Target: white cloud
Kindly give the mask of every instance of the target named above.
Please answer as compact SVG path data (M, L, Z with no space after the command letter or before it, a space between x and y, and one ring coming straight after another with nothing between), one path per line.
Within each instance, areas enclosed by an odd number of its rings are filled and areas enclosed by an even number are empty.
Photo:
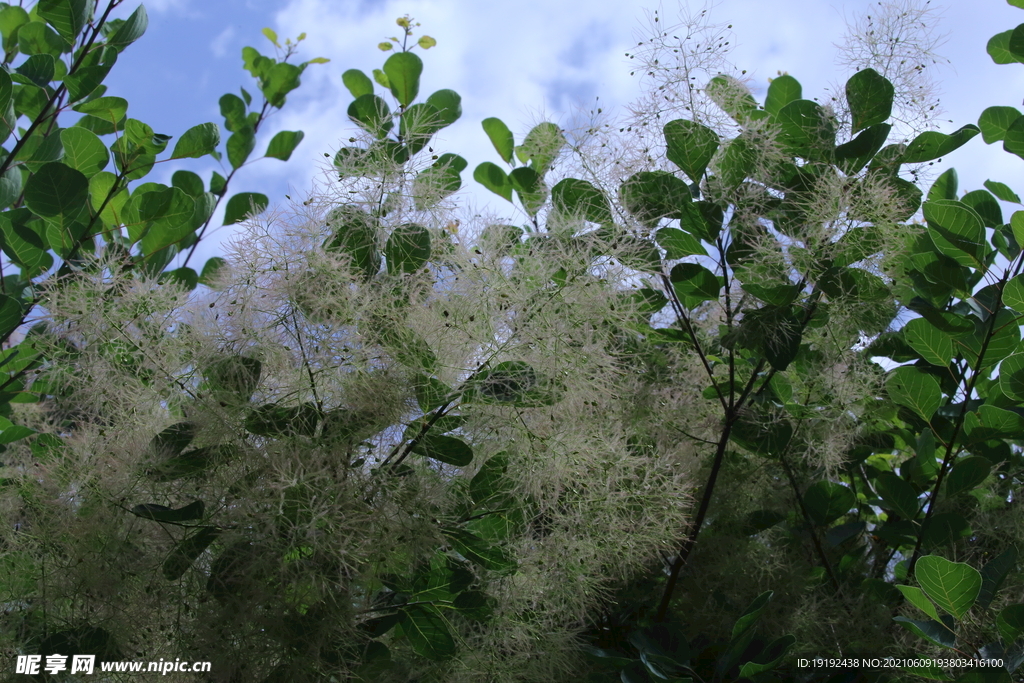
M234 26L227 26L211 43L210 48L215 57L220 58L226 55L235 36L235 30Z

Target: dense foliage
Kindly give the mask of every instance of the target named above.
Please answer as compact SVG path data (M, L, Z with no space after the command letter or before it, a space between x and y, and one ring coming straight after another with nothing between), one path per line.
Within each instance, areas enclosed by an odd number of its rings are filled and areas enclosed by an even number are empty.
M168 144L92 90L71 92L77 65L54 60L81 39L78 60L88 62L99 34L116 50L129 22L106 30L75 0L52 0L9 31L0 11L8 60L30 55L9 77L52 98L38 115L66 102L88 115L52 142L27 143L41 123L19 133L0 190L12 188L3 220L6 254L18 268L0 311L9 336L40 303L48 317L4 355L6 415L0 509L14 521L0 532L2 644L13 653L92 652L107 660L179 657L213 662L212 680L235 681L655 681L886 680L899 672L800 667L799 657L926 656L1002 659L1002 668L908 667L907 679L1008 681L1024 658L1024 602L1017 550L1021 529L1015 490L1024 467L1024 357L1018 317L1024 309L1024 210L1004 219L1002 205L1021 201L1000 181L960 196L954 170L923 189L906 177L978 136L1024 158L1024 114L999 106L950 134L924 130L894 141L903 81L892 51L858 66L831 107L806 98L792 75L773 78L762 103L732 75L701 75L688 45L678 45L680 97L621 131L599 124L579 132L540 122L520 140L496 117L481 122L501 163L483 162L471 176L516 209L524 224L466 218L454 204L468 161L435 148L437 133L461 119L461 97L449 89L420 98L421 50L435 44L406 16L380 70L342 73L359 133L333 159L331 180L290 212L253 215L268 199L244 193L229 200L227 223L249 214L243 239L199 276L185 266L163 273L175 254L200 238L226 182L178 172L170 189L151 183L125 190ZM267 101L262 112L247 112L248 98L222 97L232 170L245 163L263 114L297 85L301 68L245 50L243 57ZM181 137L171 158L216 154L218 126L205 123ZM988 52L999 63L1024 62L1024 26L992 38ZM50 31L63 47L42 60L30 36ZM302 133L272 139L267 155L287 159ZM117 174L106 173L102 134L112 134ZM76 128L88 132L93 153L76 152ZM53 274L51 250L65 261Z

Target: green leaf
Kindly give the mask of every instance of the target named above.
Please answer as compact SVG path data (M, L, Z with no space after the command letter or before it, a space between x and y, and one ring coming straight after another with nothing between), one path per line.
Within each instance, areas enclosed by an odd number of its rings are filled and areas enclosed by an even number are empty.
M482 120L482 126L495 149L503 160L507 163L511 163L514 149L514 138L512 133L504 123L499 119L493 117Z
M955 648L955 634L949 627L937 621L929 620L915 620L900 616L892 620L900 624L916 635L944 648L951 649Z
M1024 275L1017 275L1005 284L1002 295L1002 302L1006 305L1018 312L1024 312Z
M18 32L18 48L25 55L47 54L57 58L64 52L70 50L70 44L63 40L52 28L41 22L30 22L21 26Z
M202 500L197 500L192 503L179 509L173 509L159 504L144 504L136 505L131 512L136 516L160 522L181 522L202 519L205 513L205 505Z
M927 615L937 622L941 619L934 605L920 588L906 585L896 585L896 587L908 601Z
M898 514L905 519L912 520L916 518L920 507L916 492L911 484L892 472L882 472L875 479L875 489L882 498L882 507Z
M664 171L644 171L630 176L620 187L619 194L622 205L641 222L653 226L662 218L675 218L684 221L682 227L700 238L706 238L707 229L700 211L693 211L692 193L684 181L672 174Z
M391 92L403 107L409 106L418 94L420 77L422 72L423 66L422 60L415 54L411 52L398 52L390 56L386 61L383 67L383 71L387 76Z
M148 26L148 15L144 5L140 4L124 23L120 25L114 34L107 39L107 44L117 49L119 52L140 38L145 32Z
M903 330L904 337L913 349L927 362L942 367L948 366L954 354L954 347L952 339L923 318L915 318L907 323Z
M986 243L983 223L975 211L959 201L953 200L936 200L923 203L923 212L929 226L929 237L939 252L956 260L960 265L985 270L985 260L989 250Z
M997 617L997 627L1004 642L1008 645L1015 642L1024 631L1024 604L1014 604L1008 606L1001 610Z
M451 527L442 527L441 532L450 542L453 548L469 561L490 570L505 573L514 571L517 565L515 560L499 548L489 544L478 536L464 529Z
M666 259L671 260L680 259L692 255L701 255L706 256L707 252L698 239L688 233L676 228L662 228L657 231L656 238L658 245L666 250Z
M787 75L782 75L770 80L770 84L765 99L764 109L770 114L775 115L786 105L791 102L802 98L802 88L800 84L794 77Z
M677 295L686 309L693 309L704 301L717 300L720 294L722 286L721 280L705 267L698 264L688 263L684 263L674 266L670 274L670 279Z
M531 168L540 176L545 175L560 152L566 141L560 129L554 123L543 122L532 129L527 135L522 145L515 149L516 155L522 163L529 162Z
M52 56L47 54L32 55L18 67L14 71L15 77L20 83L24 83L26 79L36 85L44 88L54 79L56 59Z
M483 162L474 170L474 179L488 189L494 193L510 202L512 201L513 186L511 180L505 172L499 167L491 162Z
M987 52L996 64L1010 64L1024 61L1024 55L1019 56L1014 54L1010 48L1010 40L1013 30L1007 30L991 37L987 44Z
M93 133L82 128L67 128L60 131L60 137L64 150L64 164L82 173L86 178L90 178L105 168L110 160L109 152L105 144Z
M187 237L192 231L191 219L195 210L195 201L180 189L172 187L162 192L153 192L144 194L141 216L154 215L141 241L141 246L144 254L154 254L162 249Z
M226 145L227 156L233 170L236 170L244 164L255 147L255 134L251 127L243 127L231 135L228 139ZM213 191L212 184L211 185L211 191Z
M380 255L377 250L376 229L370 216L356 207L344 206L334 210L328 215L327 224L334 234L324 242L325 250L347 254L352 260L353 270L361 271L365 281L376 275L380 266Z
M925 374L914 368L905 366L897 368L891 372L886 382L886 391L894 401L911 409L925 420L929 420L941 404L942 394L937 380L930 375Z
M918 135L907 147L899 162L906 164L920 163L933 160L944 156L964 145L979 133L980 129L972 124L968 124L949 135L933 131L927 131Z
M542 176L530 167L520 167L512 170L509 175L509 179L520 202L529 215L534 216L545 203L547 196L547 189L542 180Z
M85 208L89 191L89 180L79 171L59 162L51 162L42 166L28 181L25 188L25 203L32 211L41 216L50 217L61 215L78 215Z
M611 223L613 220L608 200L603 193L587 181L571 178L565 178L558 183L551 189L551 195L554 208L561 213L588 221L602 224Z
M396 228L387 240L384 252L389 274L410 273L418 271L426 264L431 255L431 239L429 231L425 227L415 224L405 224Z
M855 133L872 125L884 123L891 115L894 93L894 87L888 80L872 69L868 68L860 71L848 80L846 87L846 95L853 119L852 132Z
M1005 138L1008 130L1015 121L1020 118L1021 114L1017 109L1007 106L993 106L984 110L979 119L978 125L980 129L985 143L990 144Z
M982 576L978 571L966 564L953 562L939 556L929 555L920 558L916 564L915 575L918 582L927 595L941 608L958 619L962 619L974 604L980 592L982 584Z
M987 459L980 456L972 456L968 458L964 458L956 461L956 463L946 476L946 495L950 498L969 491L987 478L992 469L992 465Z
M935 548L948 546L973 534L969 524L963 516L955 512L944 512L933 515L926 523L921 534L923 548Z
M199 277L199 283L207 286L211 286L217 276L218 272L226 265L225 259L218 257L212 257L205 262Z
M457 467L466 467L472 462L473 454L472 448L462 440L454 437L434 435L428 433L421 438L413 448L411 452Z
M711 79L706 87L706 93L719 107L727 113L738 123L742 125L746 123L747 119L756 117L758 112L757 104L746 85L731 76L725 75L720 75Z
M402 632L408 639L416 653L432 661L442 661L453 656L456 651L456 646L445 620L436 607L425 604L404 606L401 610L401 626Z
M834 482L824 480L811 485L804 494L803 501L809 515L814 523L823 526L831 523L845 514L856 505L856 496L851 489Z
M276 158L286 162L294 150L302 140L304 136L303 131L279 131L272 139L268 146L265 156L271 158Z
M232 404L247 403L258 386L262 371L262 363L257 359L241 356L227 356L214 362L205 370L204 374L208 388L217 400Z
M443 89L433 93L426 99L426 103L434 107L438 112L438 123L442 128L452 124L461 117L462 110L461 105L461 96L453 90L447 89Z
M343 83L355 99L365 95L373 94L374 90L373 83L365 73L357 69L349 69L342 74Z
M481 370L469 382L470 389L484 399L502 403L516 403L526 397L529 392L538 384L538 376L535 370L528 364L518 361L503 361L492 368Z
M161 279L161 283L165 281L179 285L190 291L194 290L199 282L198 275L193 268L183 267L165 272L165 276L166 280Z
M215 151L220 142L220 134L219 127L213 123L205 123L190 128L181 136L172 153L170 159L191 158L199 158Z
M983 609L987 610L1002 584L1011 571L1015 569L1018 556L1016 548L1011 546L998 556L989 560L981 570L983 584L976 603Z
M488 459L480 468L471 480L470 485L470 494L475 504L479 505L496 495L503 492L507 487L502 485L503 479L509 465L508 456L504 453L500 453Z
M231 197L226 206L223 226L234 224L261 213L266 209L269 203L267 196L261 193L241 192Z
M302 69L298 66L284 62L277 62L268 68L264 77L260 78L260 88L264 96L271 105L280 109L285 103L287 94L299 86Z
M1012 122L1006 130L1004 139L1003 148L1006 151L1016 155L1024 159L1024 117L1019 117Z
M950 168L941 174L932 185L928 192L927 198L929 201L940 200L956 200L958 196L958 176L955 168Z
M212 543L220 533L219 528L205 527L180 542L165 560L162 566L163 575L168 580L173 581L179 579L191 567L194 562Z
M719 146L719 136L714 130L693 121L680 119L671 121L665 125L663 130L667 147L666 156L688 175L693 182L700 182L711 160Z
M64 81L71 102L76 102L90 96L94 93L103 94L101 84L116 62L118 53L113 47L104 46L89 53L77 69L65 76Z
M852 140L837 147L835 151L835 157L838 167L847 175L856 174L866 166L879 151L885 143L891 130L891 125L882 123L871 126L863 130Z
M413 197L417 209L422 210L435 205L442 199L459 190L462 184L461 173L467 166L466 160L458 155L447 153L439 156L433 164L419 173L413 181Z
M1015 193L1005 184L997 181L986 180L983 185L996 196L1000 200L1008 202L1021 203L1019 196Z
M249 432L258 436L275 437L298 435L314 436L317 425L324 416L314 403L306 402L296 406L285 406L275 403L265 404L256 408L248 414L243 424L244 428Z
M997 229L1003 226L1003 218L1001 209L997 200L991 193L986 190L974 190L964 195L960 200L963 204L972 209L977 213L982 220L983 226Z
M1024 417L1013 411L990 405L981 405L976 412L970 412L965 416L964 429L968 437L964 442L971 445L978 444L995 439L1014 438L1024 433ZM989 463L988 458L983 458L984 462ZM980 481L971 484L972 487ZM986 469L985 475L989 474Z
M127 100L117 97L109 97L105 96L83 102L73 107L74 111L81 113L90 115L115 125L120 122L125 118L128 105Z
M379 139L383 139L393 127L390 109L385 101L373 93L359 96L349 105L347 112L349 118Z
M798 100L788 104L777 114L775 118L780 127L779 141L784 147L797 156L813 159L827 159L833 151L836 131L834 119L817 103L809 100Z
M88 0L40 0L35 9L36 13L53 27L67 43L73 44L89 19L92 2Z
M27 24L30 20L29 14L21 6L7 6L0 9L0 31L3 37L3 49L7 52L16 52L17 44L18 30L22 25Z
M220 111L225 120L225 128L230 132L235 132L251 127L247 119L247 111L246 106L242 99L236 95L229 93L222 96L219 101Z
M8 340L10 335L21 323L24 312L21 304L11 296L0 294L0 339Z

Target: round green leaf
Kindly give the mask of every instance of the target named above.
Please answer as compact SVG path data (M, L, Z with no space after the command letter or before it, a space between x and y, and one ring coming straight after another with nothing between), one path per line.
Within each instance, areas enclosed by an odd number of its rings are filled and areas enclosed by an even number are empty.
M89 183L85 175L79 171L63 163L51 162L44 165L28 179L25 189L25 203L32 211L41 216L50 217L61 215L78 215L84 208L88 199Z
M952 562L939 556L929 555L920 558L916 564L915 573L918 582L929 598L941 608L958 619L962 619L974 604L982 585L982 578L979 572L968 564Z
M349 69L342 74L342 79L344 84L355 99L363 95L372 94L374 91L373 81L361 71L357 69Z
M698 239L683 230L675 228L662 228L657 231L656 238L658 245L666 250L666 259L671 260L680 259L692 255L708 255Z
M441 127L450 125L460 118L462 112L461 103L461 96L453 90L449 89L443 89L433 93L427 98L426 103L436 108L439 114L439 120Z
M913 367L904 366L893 370L886 382L886 391L894 401L911 409L925 420L929 420L941 404L942 398L941 390L936 379L930 375L925 374Z
M389 274L412 273L421 269L429 259L431 254L431 239L429 231L425 227L415 224L404 224L395 229L387 240L385 247L385 258Z
M499 119L493 117L482 120L482 126L495 149L506 163L511 163L514 149L514 138L512 133L504 123Z
M891 114L894 94L894 86L888 80L871 68L860 71L848 80L846 87L846 95L853 118L853 132L855 133L869 126L885 122Z
M20 51L25 55L47 54L57 58L66 50L70 49L70 44L63 40L52 28L41 22L30 22L21 26L18 32L18 43Z
M785 74L771 79L765 99L764 109L770 114L774 115L786 105L791 102L802 98L802 88L800 84L794 77Z
M1018 312L1024 313L1024 275L1017 275L1006 283L1003 290L1002 297L1003 303Z
M687 309L691 309L705 301L718 299L722 286L721 280L705 267L698 264L688 263L684 263L675 265L670 274L670 279L674 286L676 293Z
M904 337L911 347L920 354L921 358L934 365L945 367L950 363L954 354L954 347L952 339L923 318L917 318L907 323L903 330Z
M552 201L555 209L562 213L572 216L577 216L587 221L603 224L612 222L612 216L608 201L604 194L590 183L586 181L573 178L566 178L557 183L551 190Z
M268 146L265 156L271 158L276 158L285 161L289 159L293 151L302 140L304 136L303 131L279 131L272 139Z
M992 471L992 465L987 459L980 456L974 456L956 461L956 463L946 476L946 496L951 497L967 492L988 478L988 474Z
M412 452L453 466L464 467L472 463L473 453L472 448L462 440L454 437L427 434L413 447Z
M48 22L69 44L73 44L77 37L89 20L93 3L89 0L39 0L36 9L37 14Z
M719 136L714 130L693 121L679 119L667 123L663 130L667 147L666 154L669 160L676 164L694 182L700 181L719 146Z
M175 146L170 158L174 159L185 158L198 158L214 152L220 141L220 134L219 127L214 123L206 123L192 127L185 132Z
M347 254L352 260L352 268L361 271L366 281L378 273L380 265L380 255L377 248L375 227L369 215L355 207L342 207L332 211L327 218L327 224L334 234L325 241L324 246L326 250Z
M393 127L390 109L385 101L377 95L370 93L358 97L348 106L347 115L356 123L378 138L384 138Z
M974 210L961 202L954 200L927 201L923 205L923 212L929 226L929 236L939 252L956 260L959 264L970 268L985 269L984 261L989 250L986 243L983 222Z
M780 127L779 141L795 155L812 158L821 158L831 153L834 146L836 129L834 119L828 115L822 107L815 102L808 100L796 100L788 104L779 111L775 118Z
M1004 139L1010 126L1022 116L1016 108L1007 106L993 106L984 110L979 119L978 125L980 129L985 143L990 144Z
M511 181L507 174L499 167L491 162L482 162L475 170L473 176L475 180L494 193L508 201L511 202L513 189Z
M237 223L245 219L250 216L257 215L263 212L269 204L269 200L266 195L260 193L242 192L231 197L228 202L225 210L224 225L229 225Z
M81 172L85 177L90 178L105 168L110 159L107 147L95 134L82 128L67 128L60 131L60 138L64 148L64 163L69 166Z
M999 367L999 382L1000 390L1007 396L1015 400L1024 402L1024 353L1016 353L1004 358Z
M907 147L900 159L901 163L908 164L920 163L933 160L944 156L965 144L979 133L980 129L972 124L968 124L949 135L933 131L927 131L917 136Z
M434 605L418 604L401 608L401 626L402 632L408 639L416 653L425 658L434 661L442 661L454 655L456 651L455 643L448 628L445 619Z
M423 66L422 60L415 54L411 52L398 52L390 56L386 61L383 67L383 72L387 75L391 92L403 107L409 106L416 97L418 93L420 77L422 72Z
M856 496L852 490L840 484L826 480L817 482L809 487L802 500L813 522L819 525L825 525L829 524L845 514L856 505Z
M666 171L643 171L631 176L620 186L619 195L623 206L641 222L653 224L665 217L685 220L687 230L701 237L704 230L691 230L690 225L703 223L700 213L692 211L692 194L685 181Z

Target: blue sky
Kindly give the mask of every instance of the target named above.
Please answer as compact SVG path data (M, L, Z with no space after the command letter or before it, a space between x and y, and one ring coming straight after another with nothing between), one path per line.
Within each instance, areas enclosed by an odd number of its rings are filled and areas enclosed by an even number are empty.
M642 84L625 55L644 35L653 5L642 0L592 0L586 3L551 0L519 0L516 4L439 0L149 0L150 25L146 35L124 53L107 80L110 94L128 98L130 116L150 124L157 132L178 136L192 125L208 121L222 122L217 103L221 95L243 86L255 94L255 84L242 67L241 49L248 44L269 55L274 48L259 31L271 26L282 40L306 32L299 58L328 57L331 63L310 66L284 109L268 122L256 152L260 153L276 130L303 130L307 136L288 163L269 159L243 168L230 189L266 193L274 204L285 203L285 193L303 198L322 169L325 153L335 152L354 131L345 113L351 99L339 75L349 67L372 71L386 56L374 46L400 30L393 20L407 13L423 24L418 31L435 37L438 46L422 54L425 64L421 94L449 87L463 95L463 118L444 132L437 148L462 154L473 168L483 160L499 161L478 123L491 115L504 119L520 141L531 124L546 119L566 126L577 110L593 108L597 96L606 113L625 106L641 94ZM850 74L836 64L837 49L850 19L877 10L877 2L804 0L721 0L711 8L714 23L732 23L730 61L747 72L752 87L763 92L769 78L784 70L802 82L805 97L821 97L828 86L843 83ZM940 91L945 132L976 121L983 108L994 105L1023 106L1024 66L995 66L984 49L989 37L1024 22L1024 13L1000 0L933 2L939 16L935 31L948 37L938 51L953 64L930 67ZM1024 193L1023 161L981 141L980 136L946 160L960 175L961 191L979 188L986 178L1001 180ZM224 228L202 249L196 265L221 252L216 242L232 233ZM152 179L168 181L180 161L159 166ZM662 22L671 24L679 12L675 3L661 5ZM207 179L217 164L207 158L191 165ZM491 202L485 190L473 190L469 200ZM494 198L493 207L503 212L502 200ZM126 2L123 17L135 7Z

